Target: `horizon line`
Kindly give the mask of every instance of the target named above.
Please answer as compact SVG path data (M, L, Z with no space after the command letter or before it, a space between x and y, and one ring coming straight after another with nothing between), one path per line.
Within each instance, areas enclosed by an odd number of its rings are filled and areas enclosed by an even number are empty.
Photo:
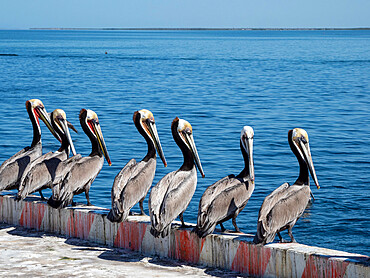
M26 29L14 29L17 30L108 30L116 30L131 31L129 30L138 31L152 31L159 30L157 31L166 30L174 31L179 30L191 30L198 31L208 30L213 31L211 30L220 31L225 30L248 31L257 31L264 30L273 31L296 30L300 31L309 30L364 30L370 30L370 27L271 27L266 28L262 27L251 27L253 28L245 27L239 27L235 28L227 27L213 27L209 28L205 27L152 27L33 27ZM12 30L11 28L7 30Z

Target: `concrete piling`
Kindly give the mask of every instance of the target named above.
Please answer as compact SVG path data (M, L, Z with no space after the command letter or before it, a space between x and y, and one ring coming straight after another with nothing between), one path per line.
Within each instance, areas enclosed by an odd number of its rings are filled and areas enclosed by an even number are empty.
M129 216L127 221L120 223L111 223L106 216L108 211L106 208L79 206L60 209L54 209L36 197L31 197L19 202L15 201L15 196L3 194L0 197L0 221L10 224L71 237L79 238L102 244L138 251L145 255L155 255L207 266L227 269L258 277L370 277L370 260L368 256L309 246L296 243L275 243L264 246L252 244L253 235L244 235L212 234L203 239L199 239L190 229L180 229L173 226L169 236L165 238L154 238L150 233L150 222L148 216Z

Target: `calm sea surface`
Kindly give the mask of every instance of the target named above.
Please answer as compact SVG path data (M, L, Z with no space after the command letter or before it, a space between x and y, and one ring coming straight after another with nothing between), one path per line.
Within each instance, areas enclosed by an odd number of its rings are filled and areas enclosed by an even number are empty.
M0 56L0 162L32 142L32 129L25 107L25 100L33 98L41 99L49 113L57 108L65 109L68 118L81 132L72 135L78 153L88 156L91 144L79 125L78 115L81 108L88 108L97 112L113 165L109 167L106 162L90 191L92 204L110 208L110 193L114 177L131 158L141 159L146 153L146 142L137 131L132 121L134 111L145 108L153 112L168 165L165 169L159 160L154 184L167 173L177 169L182 162L182 154L171 137L170 124L176 116L186 119L192 124L195 141L206 176L203 180L199 174L197 190L184 216L186 221L195 223L199 200L206 187L228 174L237 173L244 167L239 147L239 135L244 124L254 127L254 157L256 180L255 190L249 202L237 219L240 229L247 233L255 233L258 211L265 196L285 182L293 183L298 175L298 164L287 142L287 130L297 127L305 128L309 135L311 150L321 189L311 186L316 200L294 227L293 232L300 243L366 254L370 254L370 112L370 31L0 31L0 54L17 54L18 56ZM59 144L42 124L44 152L55 151ZM75 200L86 202L83 195Z

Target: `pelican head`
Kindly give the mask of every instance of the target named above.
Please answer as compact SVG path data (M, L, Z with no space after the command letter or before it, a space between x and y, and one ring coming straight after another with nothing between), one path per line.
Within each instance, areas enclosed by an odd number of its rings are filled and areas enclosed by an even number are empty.
M70 147L73 154L73 155L77 155L70 135L69 128L70 123L67 121L66 114L63 109L55 109L52 113L52 123L55 130L60 134L64 134L66 137ZM73 126L72 126L74 130L75 130Z
M240 138L241 144L247 154L249 166L249 175L251 180L254 181L255 177L254 173L253 154L253 144L254 132L252 127L248 126L244 126L241 132Z
M41 100L37 99L33 99L26 101L26 107L28 112L29 112L31 118L31 114L32 115L36 122L39 130L40 135L42 133L41 132L39 120L40 118L45 124L50 131L55 137L57 140L61 142L61 140L59 136L55 131L52 126L49 115L46 110Z
M180 136L180 138L191 152L194 160L203 178L205 177L199 157L195 144L193 137L193 133L191 124L187 121L182 119L176 118L175 118L174 122L178 121L177 131Z
M151 111L150 111L146 109L145 109L140 110L135 112L133 117L134 121L134 123L137 118L138 113L140 116L139 124L150 139L153 143L165 167L167 167L167 163L165 158L159 138L155 123L154 117Z
M80 119L82 114L86 113L85 122L85 123L89 130L92 135L97 139L100 149L107 161L110 167L112 163L109 156L103 136L99 122L99 120L97 114L93 111L89 109L82 109L80 113Z
M298 153L305 162L306 163L317 188L320 188L317 178L312 159L309 144L309 140L307 132L303 129L299 128L294 128L292 131L292 137L291 139L294 145L298 152Z

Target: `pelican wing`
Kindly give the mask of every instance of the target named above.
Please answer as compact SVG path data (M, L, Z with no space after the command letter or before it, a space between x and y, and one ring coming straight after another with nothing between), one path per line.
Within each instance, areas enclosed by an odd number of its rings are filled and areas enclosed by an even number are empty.
M138 163L133 172L130 178L123 189L121 195L121 199L123 207L123 211L128 211L137 203L146 196L149 190L154 178L156 167L156 160L151 158L148 162L142 161Z
M57 175L57 170L61 162L67 159L67 154L64 152L51 152L37 159L29 165L30 169L27 174L23 178L20 190L19 189L18 195L22 200L29 194L31 194L41 189L45 188L50 187L55 183L55 179Z
M240 183L240 181L236 180L234 175L229 175L211 185L206 189L201 198L199 205L199 212L204 211L206 211L211 204L220 193L224 191L228 188L235 186L235 183Z
M21 192L24 190L25 184L25 179L33 169L35 167L40 163L49 158L53 155L53 152L49 152L37 158L29 163L26 167L24 171L20 180L19 187L19 192ZM32 174L32 173L30 174L31 176Z
M89 157L84 157L76 161L72 166L70 170L66 175L62 182L60 187L59 200L62 204L61 205L62 208L71 204L73 199L73 196L89 190L91 184L99 173L103 165L104 161L104 157L95 156Z
M59 163L58 167L57 167L52 189L54 198L55 197L60 196L60 189L62 182L73 166L81 159L82 159L82 155L81 154L77 154L77 155L71 157Z
M24 156L22 155L26 153L26 152L30 150L30 147L27 147L23 148L23 149L19 151L11 157L6 160L1 164L0 168L0 172L8 165L13 162L17 160L18 158Z
M135 159L131 159L116 176L113 184L111 193L112 203L119 201L120 199L123 188L127 185L127 183L131 178L134 171L137 166L137 163Z
M159 221L160 209L165 196L168 190L171 186L172 181L176 175L178 171L174 171L169 173L162 178L152 189L149 198L149 212L151 220L152 225L155 227L158 225Z
M196 171L195 167L190 171L178 171L173 178L169 187L163 199L160 209L160 219L162 227L166 227L171 224L171 222L177 218L179 214L185 211L190 202L195 191L197 180Z
M300 218L304 211L308 203L310 196L310 188L307 186L296 186L292 185L289 189L287 193L284 197L277 201L266 216L266 220L265 230L272 232L277 232L289 225L294 225L296 221Z
M276 189L265 198L259 211L258 221L262 221L267 218L266 217L267 215L276 203L280 200L284 198L288 192L289 187L290 187L289 183L285 183Z
M204 200L204 194L202 197L199 208L198 217L198 228L204 232L214 226L218 223L234 215L237 210L242 210L247 203L254 189L254 183L240 179L230 177L227 179L222 179L226 184L222 185L223 190L218 190L218 194L214 194L211 198Z
M104 162L104 158L96 156L90 157L89 155L88 157L84 157L78 160L72 166L69 172L63 180L63 186L68 190L72 192L76 192L83 191L83 188L94 180L100 171L102 167Z
M42 155L42 146L39 142L35 147L31 148L26 148L22 150L3 163L0 168L2 169L0 172L0 190L8 190L19 187L19 182L28 164L36 159Z
M60 184L66 176L70 171L73 166L79 161L82 159L82 155L81 154L77 154L65 160L60 163L59 164L55 172L55 176L53 184L54 185Z

